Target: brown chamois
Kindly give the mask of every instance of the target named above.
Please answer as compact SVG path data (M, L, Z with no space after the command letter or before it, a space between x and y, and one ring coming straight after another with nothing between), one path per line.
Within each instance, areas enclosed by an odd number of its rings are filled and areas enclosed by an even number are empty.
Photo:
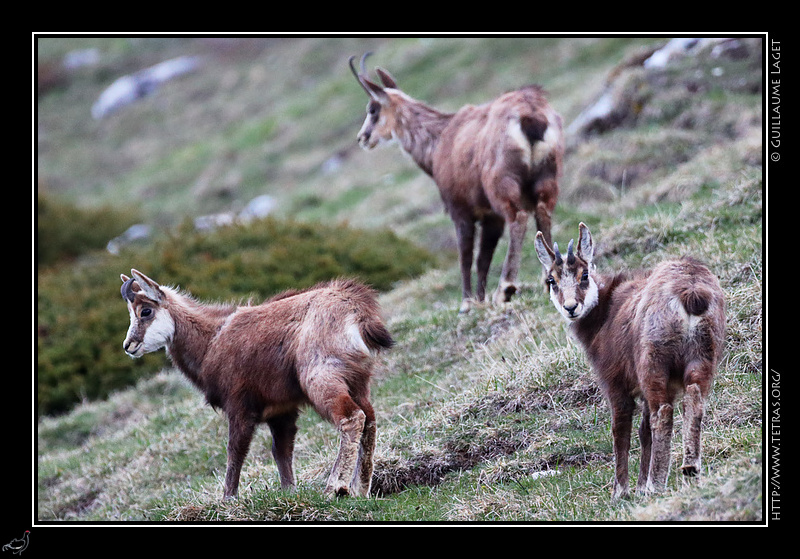
M596 273L593 261L594 247L589 229L581 222L577 251L570 240L566 258L559 253L557 243L551 248L538 233L534 244L539 260L548 272L547 279L551 299L558 310L571 324L571 330L585 350L612 411L612 432L616 471L612 494L616 498L629 496L628 462L635 398L644 400L640 430L641 456L637 492L648 493L661 492L666 485L670 464L670 449L673 426L673 403L683 392L683 475L694 476L701 471L701 426L705 405L724 346L725 316L724 295L717 279L703 264L689 257L663 262L650 271L602 276Z
M366 118L357 138L360 146L367 150L394 140L437 185L446 210L453 221L456 229L462 284L461 312L469 311L472 299L472 269L476 221L482 225L477 264L476 302L482 303L486 297L487 275L496 246L508 222L510 240L498 287L493 299L495 304L507 302L517 290L516 281L529 214L533 212L537 228L550 243L551 218L558 196L564 149L561 117L549 104L542 89L534 84L505 94L493 101L479 106L466 105L454 113L441 112L405 94L385 70L377 68L383 87L366 78L365 63L366 53L361 59L360 72L355 69L350 57L350 68L369 96Z
M121 292L128 305L131 321L123 347L133 358L165 347L173 363L197 386L212 407L223 410L229 421L228 459L224 493L226 499L237 495L241 468L258 423L267 422L273 436L272 453L278 468L282 488L294 488L292 461L299 407L309 405L338 428L341 439L338 454L325 490L335 495L369 495L376 435L375 415L369 399L369 384L373 366L372 354L394 344L380 317L380 311L373 290L353 280L337 280L302 291L292 291L276 296L257 306L206 305L170 287L162 286L133 269L133 279L121 274Z

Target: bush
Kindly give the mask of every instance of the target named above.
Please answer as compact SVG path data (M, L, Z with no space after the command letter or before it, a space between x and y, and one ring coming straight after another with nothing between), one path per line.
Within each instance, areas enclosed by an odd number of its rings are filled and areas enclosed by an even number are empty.
M71 204L55 200L50 196L39 193L37 199L36 239L37 243L37 266L48 266L62 260L74 258L86 252L105 247L108 240L120 234L136 221L136 216L128 211L123 211L107 207L96 209L81 209Z
M342 276L356 277L379 290L387 290L397 281L418 275L435 263L432 255L387 231L362 231L343 226L331 226L267 219L252 224L226 227L211 233L197 233L186 224L166 239L146 247L128 248L116 256L100 252L71 265L62 265L39 271L37 299L37 349L38 415L63 412L81 399L103 398L111 391L132 384L143 375L164 365L164 354L156 353L134 361L124 354L121 345L128 327L128 314L120 297L120 273L130 274L130 269L135 268L163 284L181 287L200 299L218 301L230 299L259 301L285 289L308 287L322 281Z

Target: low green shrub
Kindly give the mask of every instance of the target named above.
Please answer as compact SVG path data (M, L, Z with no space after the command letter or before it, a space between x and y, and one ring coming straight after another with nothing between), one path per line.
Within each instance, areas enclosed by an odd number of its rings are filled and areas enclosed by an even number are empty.
M356 277L379 290L388 290L395 282L418 275L434 264L434 258L426 251L398 237L389 230L369 231L352 229L344 225L332 226L268 219L246 225L235 225L204 233L194 231L187 223L169 236L148 246L123 249L119 255L95 253L74 263L39 270L37 296L37 399L39 415L66 411L79 400L103 398L111 391L124 387L165 364L163 354L157 353L134 361L124 354L121 345L128 327L128 314L119 293L121 273L130 274L130 269L135 268L163 284L180 287L201 300L252 300L256 302L286 289L308 287L322 281L342 276Z
M49 266L63 260L77 257L86 252L105 247L108 240L120 234L137 220L135 213L108 207L93 209L84 209L56 199L50 195L37 193L36 246L37 266Z

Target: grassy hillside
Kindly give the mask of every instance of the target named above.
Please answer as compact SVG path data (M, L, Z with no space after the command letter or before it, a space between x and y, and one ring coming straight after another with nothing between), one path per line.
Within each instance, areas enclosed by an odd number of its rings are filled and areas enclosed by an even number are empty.
M372 390L379 426L373 498L328 500L319 493L337 450L336 431L310 411L301 418L295 457L298 492L281 493L266 430L259 431L243 469L239 500L222 502L227 425L164 359L165 369L102 402L83 403L64 416L41 418L37 431L37 520L98 521L502 521L759 521L762 517L762 83L760 41L748 41L738 52L715 56L709 48L652 71L630 62L666 39L337 39L205 40L48 39L39 47L39 64L53 64L68 50L95 46L103 53L98 64L69 72L49 70L53 86L38 99L38 188L85 207L135 205L145 220L167 227L189 217L236 208L262 193L277 198L280 217L388 229L441 255L444 265L387 292L380 298L397 346L382 363ZM703 477L689 483L678 477L681 416L677 413L669 491L662 497L611 502L612 457L609 414L584 357L543 291L531 241L526 245L521 274L524 290L510 305L457 315L459 293L452 227L432 182L395 149L364 154L353 146L367 100L347 69L348 56L374 50L372 62L390 70L407 93L446 109L484 100L523 83L539 82L549 90L552 103L570 124L601 92L612 75L630 112L617 126L600 134L571 136L553 234L560 243L577 236L578 221L588 222L598 244L597 262L600 269L646 266L687 253L705 260L720 279L728 299L727 347L705 420ZM92 102L115 77L173 56L203 54L203 67L100 122L88 116ZM502 241L495 259L494 284L506 245ZM634 438L632 460L638 460L638 441Z

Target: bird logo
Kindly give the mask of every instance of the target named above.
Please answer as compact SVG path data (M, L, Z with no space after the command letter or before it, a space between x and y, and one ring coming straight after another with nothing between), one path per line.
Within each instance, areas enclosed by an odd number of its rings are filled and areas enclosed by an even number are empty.
M15 554L19 555L26 549L29 543L29 537L30 531L26 530L22 538L18 539L14 539L10 542L3 546L3 551L10 551Z

